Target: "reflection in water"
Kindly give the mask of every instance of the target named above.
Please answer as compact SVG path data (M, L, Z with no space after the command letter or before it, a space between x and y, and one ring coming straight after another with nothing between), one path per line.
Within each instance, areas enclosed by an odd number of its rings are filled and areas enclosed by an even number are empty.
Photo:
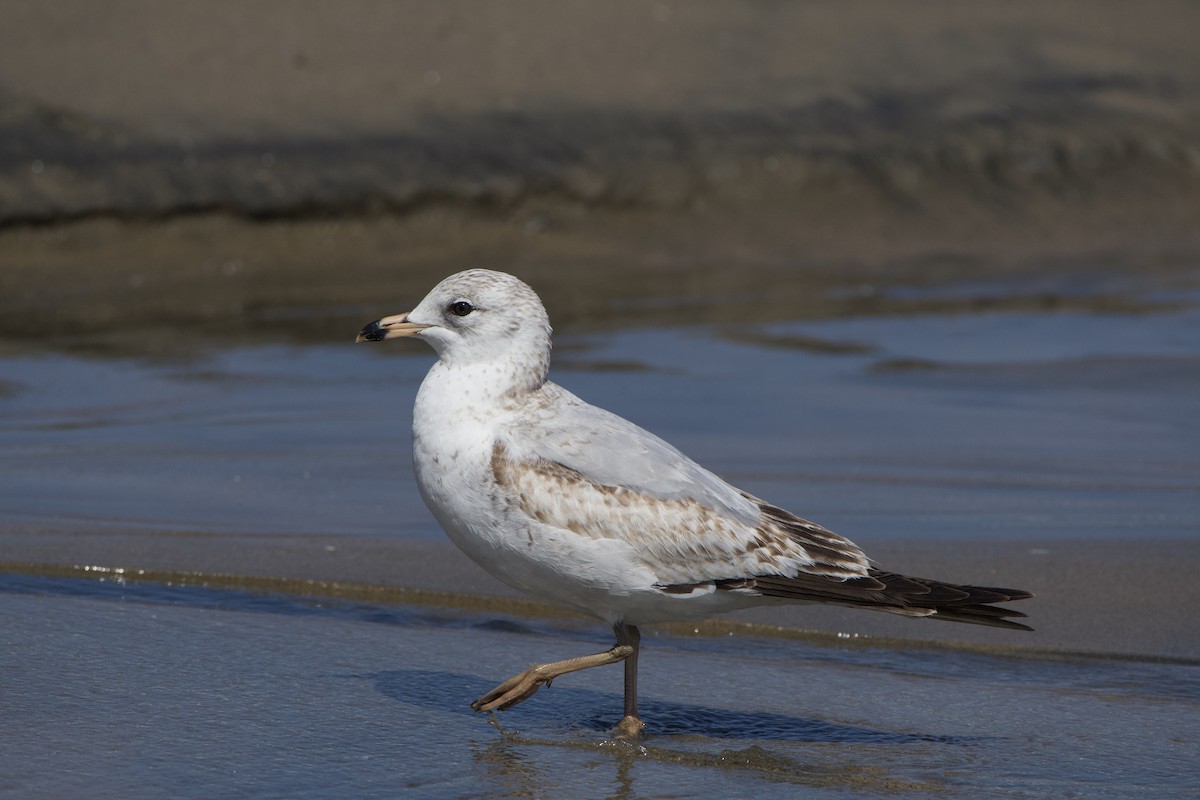
M540 797L555 794L556 784L553 777L553 771L540 768L531 753L517 743L501 730L501 736L485 743L471 742L472 757L481 768L480 772L488 778L489 783L503 789L503 795L515 797Z
M554 748L542 758L551 764L561 761L561 750L575 750L585 757L589 789L599 789L610 800L628 800L643 796L638 790L638 778L651 771L656 781L661 770L686 769L746 771L774 783L865 792L936 791L945 789L944 782L934 779L920 781L906 780L893 775L885 765L864 765L873 757L858 750L842 751L831 761L805 763L757 744L742 748L720 748L720 741L697 737L681 743L664 742L659 736L640 744L618 739L598 741L542 738L507 731L493 718L492 722L502 736L485 744L472 743L472 753L483 774L497 787L496 797L560 797L569 794L554 776L562 772L538 765L539 748Z
M682 703L648 699L639 703L650 737L703 737L727 739L856 744L907 744L925 742L964 744L980 740L976 737L948 737L932 735L913 735L768 712L746 712ZM373 680L380 693L406 703L435 707L438 711L475 715L466 702L491 690L493 683L472 675L421 670L393 670L363 677ZM604 735L619 721L620 695L589 689L555 686L553 690L554 703L527 703L522 705L520 718L523 726L578 733L582 730Z
M555 687L553 703L532 703L522 706L517 730L493 713L488 719L501 738L471 745L474 757L491 779L506 788L506 797L562 796L554 770L539 766L538 748L561 748L587 755L591 767L613 767L613 798L635 797L634 780L643 764L745 770L773 780L815 786L880 790L885 789L930 790L936 785L897 780L880 762L878 747L900 745L970 745L985 741L984 737L956 737L910 734L766 712L746 712L658 700L646 700L641 706L650 734L639 744L607 737L619 718L610 710L620 708L619 695L574 687ZM358 677L373 681L378 691L391 699L464 716L473 714L464 698L474 698L491 688L490 682L472 675L405 668ZM843 746L819 761L805 762L771 749L772 741ZM864 760L863 746L872 750ZM560 756L546 756L553 764ZM747 740L762 742L745 746Z

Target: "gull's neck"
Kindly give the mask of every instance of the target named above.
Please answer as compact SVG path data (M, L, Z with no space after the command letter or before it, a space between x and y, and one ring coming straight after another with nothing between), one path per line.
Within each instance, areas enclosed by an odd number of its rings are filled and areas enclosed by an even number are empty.
M511 351L486 361L468 361L442 357L431 367L418 392L414 423L435 419L446 421L467 417L478 419L506 410L543 386L547 379L549 364L549 349L544 347L540 353Z

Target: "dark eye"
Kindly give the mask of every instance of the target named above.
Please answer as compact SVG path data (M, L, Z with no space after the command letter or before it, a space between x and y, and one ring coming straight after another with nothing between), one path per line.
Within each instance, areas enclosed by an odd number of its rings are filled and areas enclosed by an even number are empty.
M452 313L461 317L469 314L476 309L472 304L466 301L458 301L448 305L448 310Z

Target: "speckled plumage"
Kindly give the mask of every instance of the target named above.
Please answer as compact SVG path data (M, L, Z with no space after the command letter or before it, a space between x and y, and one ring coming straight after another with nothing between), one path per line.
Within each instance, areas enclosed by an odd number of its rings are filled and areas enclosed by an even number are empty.
M522 591L603 619L616 627L620 647L630 647L636 659L637 624L689 619L770 602L836 603L913 616L928 616L1023 629L1006 618L1024 615L985 604L1030 596L1024 592L952 585L877 571L852 541L737 489L634 423L588 404L547 379L551 351L549 317L534 291L510 274L471 269L445 279L410 313L385 318L364 328L360 341L415 335L431 344L439 356L418 391L413 422L415 474L421 495L450 538L485 570ZM506 707L531 695L538 683L530 678L478 707ZM628 656L610 654L594 656L605 664Z

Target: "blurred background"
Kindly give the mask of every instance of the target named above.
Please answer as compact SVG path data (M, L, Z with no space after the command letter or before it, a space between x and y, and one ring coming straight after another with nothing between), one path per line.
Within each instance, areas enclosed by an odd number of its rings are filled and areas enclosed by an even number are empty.
M857 313L890 303L881 287L1079 270L1095 278L1129 271L1193 285L1200 183L1200 54L1193 43L1200 12L1191 2L925 3L855 2L282 2L0 2L0 330L8 348L58 346L97 348L112 336L166 327L194 335L324 339L380 301L411 302L444 274L469 265L518 271L548 297L558 325L735 320Z

